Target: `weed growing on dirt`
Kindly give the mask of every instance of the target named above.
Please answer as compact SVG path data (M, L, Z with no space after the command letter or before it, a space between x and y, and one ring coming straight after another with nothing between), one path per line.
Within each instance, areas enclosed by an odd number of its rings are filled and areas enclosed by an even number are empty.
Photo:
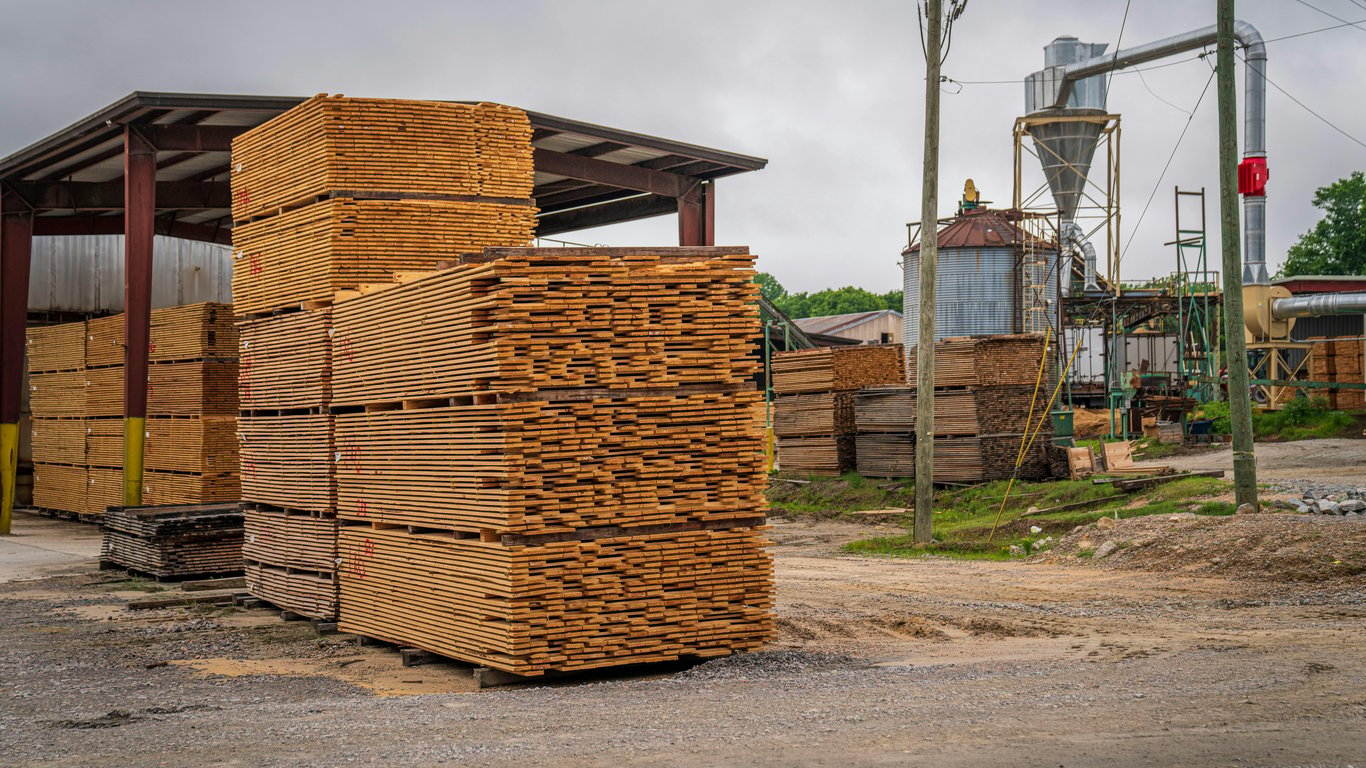
M1252 415L1255 437L1268 440L1289 441L1308 439L1342 437L1354 432L1357 426L1354 418L1347 413L1331 410L1327 398L1319 395L1309 398L1293 398L1281 409L1274 411L1254 411ZM1226 434L1232 429L1227 402L1215 402L1201 406L1200 417L1214 420L1213 432Z
M153 593L167 591L169 587L141 577L132 577L125 580L107 582L103 585L111 591L135 591Z

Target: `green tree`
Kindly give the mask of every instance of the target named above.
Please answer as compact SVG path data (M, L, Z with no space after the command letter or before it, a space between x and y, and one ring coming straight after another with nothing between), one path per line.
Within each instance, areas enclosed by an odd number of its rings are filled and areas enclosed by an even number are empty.
M781 308L781 303L788 295L787 291L776 278L772 274L764 272L758 272L755 278L755 282L759 284L762 296Z
M805 292L789 293L771 273L761 272L756 275L755 280L760 286L761 294L791 318L800 318L842 314L889 309L902 310L902 290L898 289L879 295L858 287L849 286L833 289L826 289L812 293Z
M1358 170L1350 175L1316 191L1312 204L1325 212L1323 218L1294 245L1289 249L1287 257L1278 274L1282 277L1292 275L1366 275L1366 174Z

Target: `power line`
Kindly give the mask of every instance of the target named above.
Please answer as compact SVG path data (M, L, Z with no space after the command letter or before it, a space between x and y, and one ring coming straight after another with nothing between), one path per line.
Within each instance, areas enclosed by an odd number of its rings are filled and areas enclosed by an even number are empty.
M1115 45L1116 53L1120 50L1124 31L1127 24L1127 17L1129 14L1131 0L1126 0L1126 4L1119 33ZM1105 90L1107 95L1115 72L1112 68L1108 74L1106 81L1106 86Z
M1187 58L1143 68L1128 68L1120 70L1113 70L1111 74L1125 75L1157 70L1179 65L1203 58L1198 55ZM941 82L950 82L962 85L1019 85L1023 83L1023 78L1009 80L994 80L972 81L958 80L941 75Z
M1366 27L1361 27L1355 22L1350 22L1345 19L1323 10L1303 0L1295 0L1299 3L1319 13L1344 23L1364 32L1366 32Z
M1174 159L1199 107L1202 102L1215 75L1216 71L1212 70L1202 91L1193 108L1188 114L1188 118L1164 167L1131 233L1128 241L1120 254L1121 261L1134 241L1137 233Z
M1326 27L1264 40L1263 43L1268 43L1291 39L1338 29L1345 27L1366 23L1366 20L1354 21L1356 22L1349 21ZM1366 8L1366 4L1361 7Z
M1272 81L1262 72L1261 76L1265 82L1269 84L1286 96L1299 106L1325 124L1355 143L1366 149L1366 143L1349 133L1310 108L1283 88ZM1239 58L1245 61L1240 54Z

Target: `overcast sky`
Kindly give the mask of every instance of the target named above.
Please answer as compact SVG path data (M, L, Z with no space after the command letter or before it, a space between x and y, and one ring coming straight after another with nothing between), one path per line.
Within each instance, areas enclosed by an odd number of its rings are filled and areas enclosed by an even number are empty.
M305 95L323 92L382 97L487 100L768 158L769 168L718 184L717 244L746 244L760 255L760 265L794 291L852 284L880 292L900 286L899 251L906 239L905 222L919 219L924 72L913 1L605 0L516 1L396 0L259 2L0 0L0 155L8 154L136 90ZM1023 77L1042 66L1042 47L1060 34L1115 45L1125 11L1125 0L970 0L943 72L956 80L1011 82L944 87L940 213L952 214L966 177L998 204L1011 200L1011 123L1023 110ZM1172 187L1208 188L1212 246L1217 249L1217 152L1214 89L1211 85L1163 181L1158 178L1209 77L1213 57L1142 73L1114 76L1109 109L1122 114L1123 277L1137 279L1172 272ZM1310 202L1314 189L1366 166L1366 149L1326 125L1274 88L1268 88L1268 260L1274 272L1289 245L1318 218ZM1269 43L1268 79L1358 139L1366 142L1366 23ZM1242 0L1237 13L1269 39L1299 33L1366 18L1364 0ZM1131 4L1121 48L1214 23L1215 0L1140 0ZM629 245L676 242L673 216L563 236L581 242ZM1043 176L1030 164L1025 186L1041 184Z

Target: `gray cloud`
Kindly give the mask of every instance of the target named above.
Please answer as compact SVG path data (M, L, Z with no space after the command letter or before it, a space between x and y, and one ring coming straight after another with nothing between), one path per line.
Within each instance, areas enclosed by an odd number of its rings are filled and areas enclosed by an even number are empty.
M119 3L50 1L0 3L4 21L0 51L0 154L7 154L136 89L304 95L320 92L416 98L486 99L770 158L769 169L719 184L718 241L752 246L764 267L796 290L851 283L880 291L899 286L898 254L908 221L919 217L923 71L912 1L826 2L696 1L686 4L647 1L459 2L432 0L202 3L168 0L125 0ZM1115 76L1109 105L1123 116L1123 232L1129 246L1123 276L1138 279L1172 271L1172 186L1209 189L1211 227L1217 220L1216 122L1212 87L1140 227L1138 217L1187 118L1149 93L1189 110L1209 75L1209 64L1194 61L1148 73ZM1019 80L1042 65L1042 46L1061 33L1114 44L1125 5L1120 0L974 0L962 20L944 73L958 80ZM1317 217L1309 202L1314 189L1366 166L1366 150L1343 138L1272 88L1269 94L1269 259L1274 269L1288 247ZM988 198L1004 204L1011 198L1011 122L1023 109L1023 86L969 85L944 99L940 212L951 214L964 178L972 177ZM1269 78L1357 137L1366 139L1366 32L1345 28L1269 44ZM1214 22L1214 1L1140 0L1132 3L1123 42L1131 45ZM1335 24L1297 2L1241 2L1239 14L1271 38ZM675 223L663 218L567 236L581 241L626 244L673 242ZM1315 5L1350 20L1366 17L1350 0L1316 0Z

